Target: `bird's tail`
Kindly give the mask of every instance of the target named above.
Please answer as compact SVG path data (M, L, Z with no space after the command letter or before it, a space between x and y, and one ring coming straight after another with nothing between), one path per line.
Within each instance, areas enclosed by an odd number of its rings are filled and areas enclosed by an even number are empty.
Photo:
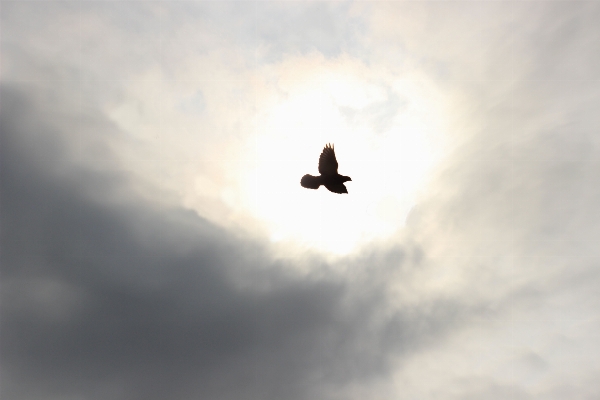
M301 181L301 185L306 188L313 189L318 189L321 184L321 177L311 176L313 175L307 174L302 177Z

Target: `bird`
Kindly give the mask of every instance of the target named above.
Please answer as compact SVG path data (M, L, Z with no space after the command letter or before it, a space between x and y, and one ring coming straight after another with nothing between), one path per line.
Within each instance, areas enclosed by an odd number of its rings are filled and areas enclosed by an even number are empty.
M330 192L341 194L348 193L347 189L344 184L344 182L353 180L349 177L338 174L338 163L335 154L333 145L326 144L319 158L319 162L318 169L321 176L314 176L307 174L302 177L300 183L304 188L313 189L317 189L323 184Z

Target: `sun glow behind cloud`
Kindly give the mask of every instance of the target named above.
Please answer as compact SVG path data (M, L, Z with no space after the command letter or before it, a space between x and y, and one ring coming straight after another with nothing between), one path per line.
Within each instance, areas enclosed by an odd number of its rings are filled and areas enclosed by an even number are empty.
M425 183L427 173L440 155L440 146L434 141L444 133L444 107L433 87L421 79L388 76L388 80L372 80L366 67L345 59L328 65L317 65L299 72L291 67L281 72L280 89L284 93L257 116L256 134L249 143L252 156L245 160L241 177L242 205L256 218L265 223L273 241L315 248L330 253L345 254L370 241L388 236L402 227L420 186ZM335 195L322 188L316 191L304 189L299 184L300 177L307 173L317 175L318 158L324 144L335 143L340 173L354 179L347 184L350 195Z

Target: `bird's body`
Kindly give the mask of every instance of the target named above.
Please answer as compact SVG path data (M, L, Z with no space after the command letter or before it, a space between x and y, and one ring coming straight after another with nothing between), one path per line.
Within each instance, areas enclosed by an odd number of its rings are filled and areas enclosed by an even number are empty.
M323 184L329 191L340 194L348 192L344 184L347 181L351 181L350 177L341 175L337 173L338 165L333 146L329 144L324 147L319 159L319 168L320 176L313 176L309 174L304 175L301 180L301 185L306 188L313 189L317 189Z

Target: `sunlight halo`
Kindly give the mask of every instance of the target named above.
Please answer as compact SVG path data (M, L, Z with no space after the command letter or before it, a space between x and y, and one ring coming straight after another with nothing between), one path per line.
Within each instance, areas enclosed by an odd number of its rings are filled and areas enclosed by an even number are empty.
M245 161L240 180L243 206L255 217L266 224L272 241L311 248L334 254L346 254L371 241L389 236L403 227L406 216L413 205L418 191L440 152L435 141L445 130L444 105L432 84L420 79L379 75L356 61L342 59L337 62L325 62L297 72L292 65L281 71L280 89L284 93L257 117L256 134L248 144L250 157ZM325 143L334 143L341 174L351 176L352 182L346 183L350 195L338 195L329 192L323 187L316 191L303 189L298 182L305 173L317 175L318 158ZM285 76L295 77L286 81Z

